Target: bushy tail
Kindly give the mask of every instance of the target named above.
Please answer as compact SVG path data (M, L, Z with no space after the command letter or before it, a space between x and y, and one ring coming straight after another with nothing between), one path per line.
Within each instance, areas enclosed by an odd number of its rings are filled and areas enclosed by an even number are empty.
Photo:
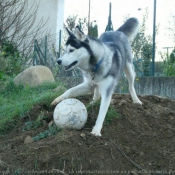
M120 31L122 32L127 36L129 41L132 41L137 33L138 31L139 26L139 22L138 19L134 18L130 18L116 31Z

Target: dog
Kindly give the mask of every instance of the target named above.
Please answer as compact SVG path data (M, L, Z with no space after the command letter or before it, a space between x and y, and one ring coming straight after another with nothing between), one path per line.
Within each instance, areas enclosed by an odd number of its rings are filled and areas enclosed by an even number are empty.
M93 102L97 101L101 96L101 100L99 112L95 125L93 128L91 133L96 136L101 136L101 131L103 124L112 96L114 90L119 81L119 80L124 70L124 72L128 80L129 86L129 91L131 96L134 103L142 104L136 94L134 86L135 73L133 65L132 52L130 42L138 32L139 23L136 18L129 18L118 30L105 32L98 39L85 35L78 26L77 26L73 32L66 28L67 32L69 36L65 45L66 47L65 53L57 60L57 63L65 68L65 72L71 70L75 68L79 68L82 72L84 82L68 90L53 101L50 105L55 105L66 98L70 98L80 96L91 92L91 87L93 84L94 88Z

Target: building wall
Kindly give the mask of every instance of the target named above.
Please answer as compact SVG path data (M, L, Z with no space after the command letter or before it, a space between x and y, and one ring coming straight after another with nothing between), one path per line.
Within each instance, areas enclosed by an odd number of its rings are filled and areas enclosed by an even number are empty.
M45 26L44 25L44 29L47 33L48 32L55 37L57 45L58 45L59 41L59 30L61 30L63 29L64 13L64 0L28 0L28 2L29 8L34 5L34 3L40 4L39 5L39 6L35 23L33 27L35 28L40 21L43 20L43 23L47 22Z

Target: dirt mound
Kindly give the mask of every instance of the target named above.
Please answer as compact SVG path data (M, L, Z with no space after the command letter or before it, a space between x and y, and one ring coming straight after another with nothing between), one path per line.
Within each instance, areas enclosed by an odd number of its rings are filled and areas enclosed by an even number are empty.
M143 103L142 105L133 104L129 95L125 94L121 95L115 93L113 96L112 105L121 117L120 119L114 119L111 124L105 124L102 130L102 137L96 137L89 134L92 126L94 122L93 117L89 115L85 128L80 131L61 131L57 134L28 144L23 143L27 136L33 137L49 128L48 127L48 123L52 118L53 107L50 109L43 105L35 106L33 109L25 119L21 119L21 124L6 136L0 136L0 172L5 172L11 174L26 174L24 173L33 174L84 174L130 174L134 175L141 174L175 174L175 105L175 101L167 98L163 98L156 96L138 96ZM36 119L41 112L49 117L39 126L35 129L27 130L22 130L26 121ZM79 99L86 104L90 103L89 96L81 97Z

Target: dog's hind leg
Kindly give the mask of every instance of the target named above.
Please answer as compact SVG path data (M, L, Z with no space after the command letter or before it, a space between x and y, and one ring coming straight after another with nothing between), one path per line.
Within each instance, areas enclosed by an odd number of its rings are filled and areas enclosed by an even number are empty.
M94 89L94 91L93 100L89 103L92 104L96 102L96 101L100 99L99 87L98 89L97 85Z
M134 86L135 72L132 64L128 62L126 62L126 65L124 69L125 74L128 80L129 86L129 91L131 95L132 99L134 103L142 104L142 103L138 98L136 94Z
M94 102L100 99L100 95L98 87L95 87L94 92L93 100Z

